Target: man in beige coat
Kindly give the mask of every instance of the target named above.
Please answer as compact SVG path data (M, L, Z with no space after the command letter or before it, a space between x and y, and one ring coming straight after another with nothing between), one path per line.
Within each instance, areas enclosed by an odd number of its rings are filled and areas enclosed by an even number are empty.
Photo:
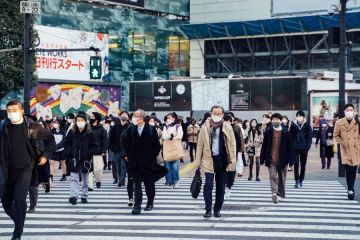
M357 167L360 163L360 137L359 118L354 115L354 106L351 104L345 104L345 117L340 119L336 123L334 133L334 137L337 143L341 144L341 154L342 164L344 165L346 173L346 178L348 189L348 200L354 200L355 193L354 192L354 187Z
M205 218L210 218L212 214L211 212L212 208L212 193L214 181L215 176L216 188L216 196L214 208L214 217L218 218L222 217L220 213L224 200L225 188L227 177L227 171L235 171L236 163L236 142L232 126L228 123L224 123L223 116L224 118L224 109L220 106L214 106L211 110L211 120L206 122L202 127L199 134L197 149L196 154L195 166L201 167L205 174L204 196L206 213L204 215Z

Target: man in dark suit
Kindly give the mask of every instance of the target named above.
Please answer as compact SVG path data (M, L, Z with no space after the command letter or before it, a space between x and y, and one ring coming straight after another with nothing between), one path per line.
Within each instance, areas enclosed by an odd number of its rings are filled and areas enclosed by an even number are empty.
M144 211L152 211L155 195L155 183L167 174L168 170L164 167L157 164L156 158L160 151L160 144L156 129L145 122L146 114L142 109L138 109L133 115L132 122L134 126L129 128L126 135L125 148L125 158L128 162L128 174L134 179L135 185L135 200L134 207L132 211L133 216L141 213L142 196L142 189L141 184L144 182L146 194L148 198L148 201Z

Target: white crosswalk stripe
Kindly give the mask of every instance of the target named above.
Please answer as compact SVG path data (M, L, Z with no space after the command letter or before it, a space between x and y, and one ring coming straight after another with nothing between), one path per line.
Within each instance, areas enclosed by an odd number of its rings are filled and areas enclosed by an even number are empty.
M225 200L221 219L203 219L204 203L202 193L197 200L190 197L189 187L191 182L190 178L181 179L181 185L179 189L172 190L167 188L162 180L157 184L154 210L150 212L143 212L138 216L130 215L131 209L126 206L128 201L126 189L118 189L109 178L103 180L101 189L95 189L89 195L89 203L73 206L68 203L69 191L69 182L59 182L56 177L55 184L50 193L46 194L41 189L36 213L27 215L23 239L35 240L46 240L84 239L89 240L102 239L106 240L119 239L179 239L333 239L360 240L360 206L358 202L347 200L345 188L338 181L306 181L303 189L295 189L291 181L287 183L287 198L276 205L272 203L269 182L252 182L237 179L233 188L230 198ZM10 239L13 228L12 222L1 209L0 214L0 239ZM145 196L143 207L147 201Z

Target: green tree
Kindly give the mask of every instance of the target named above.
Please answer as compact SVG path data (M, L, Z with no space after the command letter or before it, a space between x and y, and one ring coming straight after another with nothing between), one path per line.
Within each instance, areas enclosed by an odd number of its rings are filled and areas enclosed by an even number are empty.
M24 18L23 14L20 14L20 0L0 0L0 50L5 49L23 46L23 30ZM21 49L20 51L0 52L0 100L11 90L18 91L23 89L23 52ZM31 54L31 59L32 85L36 84L35 65L35 55L33 51ZM31 45L33 46L34 37L31 37ZM32 35L35 36L34 32ZM33 26L32 22L31 26Z

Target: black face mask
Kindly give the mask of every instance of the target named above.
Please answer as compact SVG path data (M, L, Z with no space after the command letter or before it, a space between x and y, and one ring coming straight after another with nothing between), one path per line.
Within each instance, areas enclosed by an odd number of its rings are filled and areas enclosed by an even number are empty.
M90 124L94 125L93 124L98 120L94 119L90 119Z

